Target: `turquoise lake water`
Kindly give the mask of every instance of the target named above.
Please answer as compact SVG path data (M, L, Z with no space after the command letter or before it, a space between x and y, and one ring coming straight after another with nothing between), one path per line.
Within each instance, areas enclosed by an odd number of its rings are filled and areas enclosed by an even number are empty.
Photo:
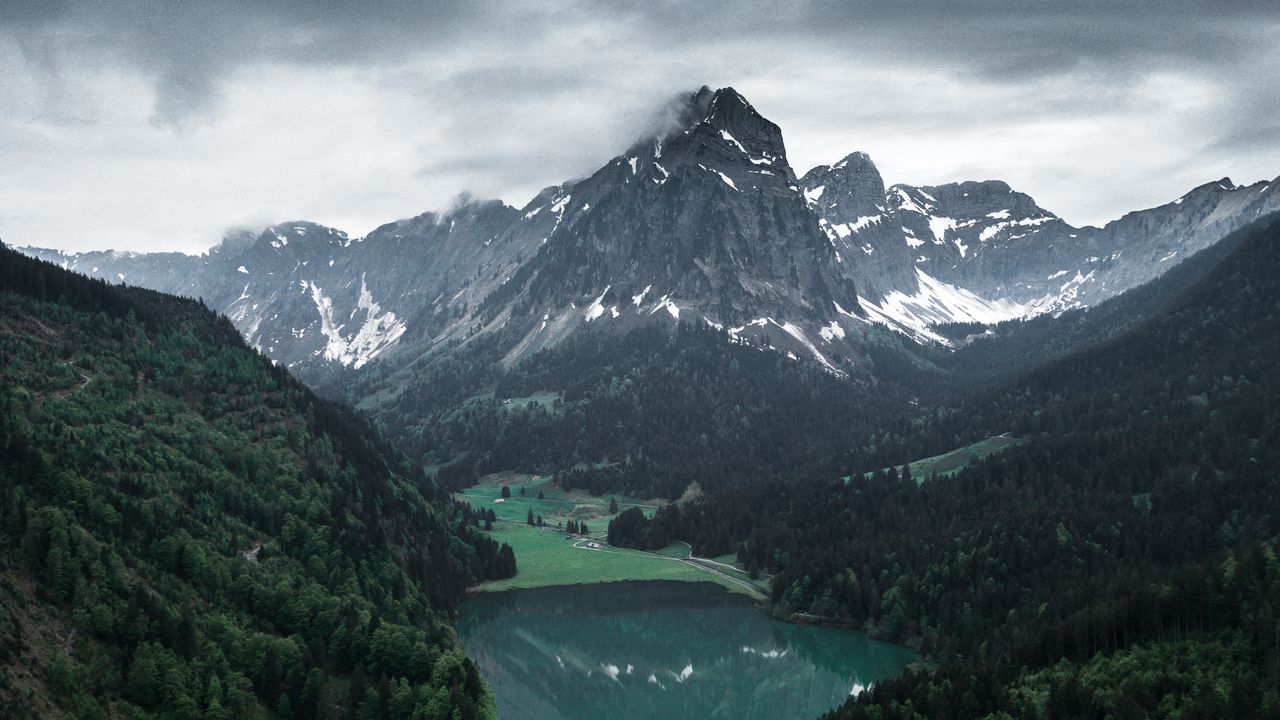
M851 692L898 673L917 657L905 648L871 640L856 631L793 625L772 620L749 600L710 583L646 582L579 586L473 594L464 601L457 625L466 650L495 690L501 720L592 719L813 718L843 702Z

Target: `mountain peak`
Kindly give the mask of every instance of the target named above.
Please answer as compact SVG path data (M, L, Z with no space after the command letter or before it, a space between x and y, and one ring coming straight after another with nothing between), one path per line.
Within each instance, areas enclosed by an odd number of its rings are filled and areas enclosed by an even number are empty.
M854 151L833 165L822 165L812 168L801 180L807 200L816 203L820 201L830 211L839 208L835 214L840 215L840 222L847 220L855 223L858 217L875 217L884 211L885 197L885 187L879 171L866 153Z
M702 122L720 133L727 140L734 139L750 153L775 157L786 157L780 127L762 116L744 97L731 87L725 87L716 91L712 97Z
M853 169L868 167L875 169L875 165L867 153L860 151L854 151L843 158L832 167L832 169L843 169L847 167Z
M643 137L628 150L627 156L660 156L680 138L689 137L688 147L694 147L701 143L724 144L760 161L785 160L785 148L779 126L765 118L735 88L727 87L714 90L704 85L697 91L679 95L664 107L652 133Z

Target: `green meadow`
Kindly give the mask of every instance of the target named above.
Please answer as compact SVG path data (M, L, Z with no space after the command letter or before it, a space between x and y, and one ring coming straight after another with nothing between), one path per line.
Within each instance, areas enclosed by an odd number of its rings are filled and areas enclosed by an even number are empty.
M971 463L976 462L990 455L1024 443L1026 441L1005 435L991 437L940 455L910 461L911 476L920 484L935 474L939 477L950 477L961 471ZM902 466L894 466L900 472ZM875 473L868 472L868 477ZM891 468L884 468L885 472Z
M664 502L615 496L592 496L584 492L562 490L550 477L501 472L482 479L480 484L455 493L455 497L479 509L494 509L496 521L491 534L495 540L509 544L516 553L517 574L512 578L480 584L476 589L482 591L644 580L665 580L718 583L734 591L760 598L767 596L768 581L751 580L732 555L706 560L689 558L689 546L679 542L654 553L606 546L607 524L615 516L609 512L610 501L615 498L619 512L635 506L652 515ZM568 537L563 527L569 519L587 525L590 537ZM534 527L527 524L529 510L544 520L546 527ZM502 486L510 488L510 497L502 498Z

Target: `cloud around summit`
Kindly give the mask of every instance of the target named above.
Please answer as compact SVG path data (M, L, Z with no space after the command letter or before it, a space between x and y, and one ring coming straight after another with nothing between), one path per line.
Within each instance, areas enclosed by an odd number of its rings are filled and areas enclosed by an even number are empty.
M462 190L520 205L540 188L590 171L629 145L675 92L732 84L782 128L797 172L857 150L868 151L889 182L932 183L963 179L1003 179L1074 223L1103 222L1127 210L1161 203L1208 179L1229 175L1239 183L1280 175L1280 12L1273 3L1113 2L1109 3L749 2L273 3L269 2L0 2L0 143L7 161L0 173L0 237L7 242L58 247L201 250L217 242L226 227L265 218L307 218L362 234L379 223L444 206Z

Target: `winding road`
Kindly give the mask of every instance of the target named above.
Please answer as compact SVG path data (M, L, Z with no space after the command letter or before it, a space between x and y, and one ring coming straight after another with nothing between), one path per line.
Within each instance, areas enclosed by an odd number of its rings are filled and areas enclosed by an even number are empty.
M92 382L92 377L77 368L75 368L79 373L83 380L82 384L74 390L82 390L88 386ZM65 361L58 364L69 366L73 365L72 361Z
M607 545L602 544L597 548L585 547L583 543L598 542L589 538L583 538L573 544L573 548L591 552L598 552L625 555L637 555L682 563L701 571L713 574L746 590L756 600L768 600L767 596L755 585L739 579L701 563L709 563L737 570L734 566L704 558L699 558L692 555L692 550L688 543L680 542L690 548L690 555L684 558L673 557L645 551L635 550L619 550Z

